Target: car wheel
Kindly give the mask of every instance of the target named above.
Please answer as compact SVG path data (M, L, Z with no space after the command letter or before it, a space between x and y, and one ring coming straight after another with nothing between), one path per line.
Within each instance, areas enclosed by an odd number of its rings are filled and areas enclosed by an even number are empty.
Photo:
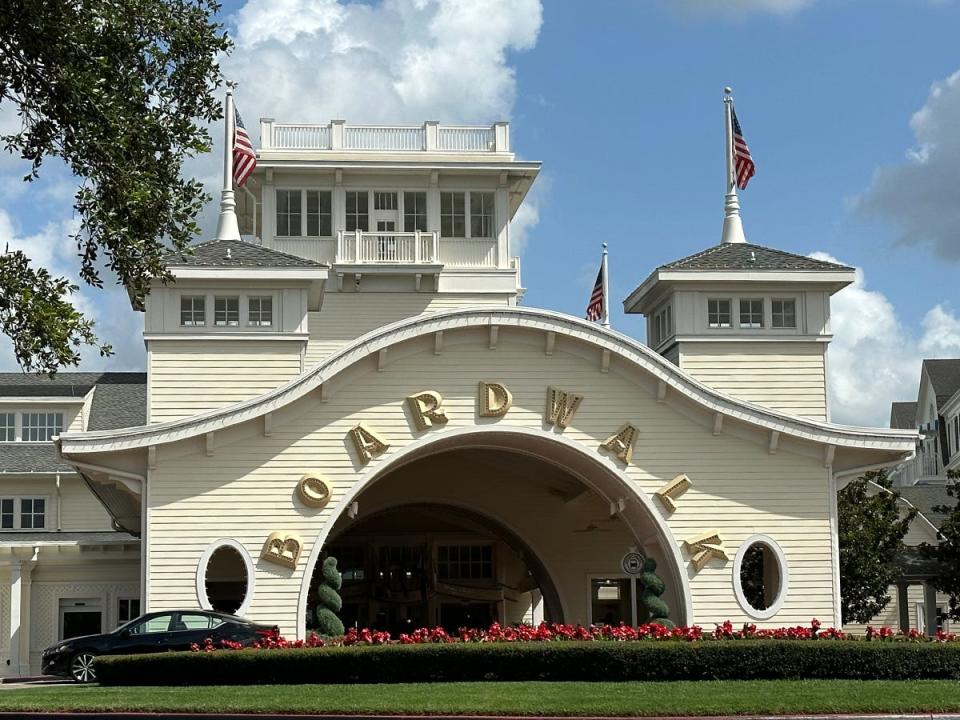
M94 667L94 662L95 656L91 653L85 651L77 654L73 657L70 663L70 673L75 682L81 683L94 682L96 679L96 673Z

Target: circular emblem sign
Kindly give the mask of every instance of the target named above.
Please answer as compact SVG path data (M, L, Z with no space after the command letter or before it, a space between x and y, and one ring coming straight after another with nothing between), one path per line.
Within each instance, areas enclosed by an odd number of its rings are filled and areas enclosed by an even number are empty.
M621 567L626 574L633 576L641 574L645 559L643 555L637 552L627 552L623 557L621 563Z

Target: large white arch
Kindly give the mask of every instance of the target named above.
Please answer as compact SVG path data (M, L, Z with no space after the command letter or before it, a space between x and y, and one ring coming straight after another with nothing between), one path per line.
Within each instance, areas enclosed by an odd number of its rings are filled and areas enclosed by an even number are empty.
M375 461L358 473L350 489L339 501L315 539L302 576L298 603L297 636L303 638L306 634L306 605L313 570L329 535L338 519L366 488L406 464L454 449L473 447L524 453L561 468L610 501L623 498L626 502L620 517L641 545L649 544L653 539L669 563L660 572L674 591L679 623L690 624L695 622L688 575L678 544L661 512L650 499L612 459L567 437L539 429L516 426L483 425L450 429L440 429L419 438L379 461Z

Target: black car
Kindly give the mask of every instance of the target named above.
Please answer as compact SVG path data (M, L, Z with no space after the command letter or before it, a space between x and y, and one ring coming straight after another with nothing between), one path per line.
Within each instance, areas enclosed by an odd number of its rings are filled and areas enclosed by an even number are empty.
M189 650L194 643L202 645L208 637L218 646L222 639L248 645L278 631L275 626L260 625L232 615L201 610L174 610L144 614L109 633L71 638L45 649L42 654L42 674L70 677L79 682L96 681L93 659L99 655L118 654L131 654L182 650Z

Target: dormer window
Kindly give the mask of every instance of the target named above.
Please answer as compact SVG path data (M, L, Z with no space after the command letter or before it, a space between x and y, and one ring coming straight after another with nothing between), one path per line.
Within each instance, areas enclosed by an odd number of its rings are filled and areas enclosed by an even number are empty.
M763 299L739 299L739 324L741 328L748 328L755 329L763 327Z
M272 296L252 296L248 298L248 322L249 326L266 327L272 326Z
M23 412L21 419L21 437L23 442L47 442L62 432L63 424L63 413L43 412Z
M196 296L181 296L180 304L181 326L190 327L205 325L205 296L198 295Z
M731 328L731 299L708 299L708 324L710 328Z
M772 299L772 327L776 329L792 329L796 328L796 301L793 299Z
M652 319L652 346L657 347L665 340L673 335L673 325L671 304L667 304L655 313Z
M214 324L219 327L234 326L239 326L239 296L219 296L215 298L215 313Z
M16 417L15 413L0 413L0 442L14 442L16 439Z

